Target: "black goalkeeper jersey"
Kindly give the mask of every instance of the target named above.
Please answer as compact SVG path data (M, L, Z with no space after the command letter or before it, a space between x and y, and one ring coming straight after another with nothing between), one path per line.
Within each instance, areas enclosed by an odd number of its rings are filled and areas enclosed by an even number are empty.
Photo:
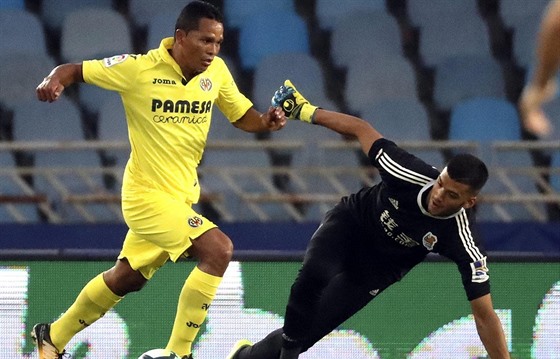
M367 250L371 255L371 262L384 273L398 280L431 252L445 256L456 263L461 274L463 284L469 300L475 299L490 292L489 278L486 263L486 254L480 246L472 231L474 221L464 208L449 217L434 217L428 213L426 198L440 172L420 159L397 146L394 142L382 138L375 142L369 152L370 161L379 170L382 181L372 187L365 188L341 200L349 208L360 224Z

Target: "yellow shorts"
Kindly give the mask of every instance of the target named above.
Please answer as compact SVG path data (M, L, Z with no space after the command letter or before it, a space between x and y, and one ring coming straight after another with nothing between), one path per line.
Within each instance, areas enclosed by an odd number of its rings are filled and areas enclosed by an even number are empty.
M157 270L169 259L175 262L192 244L192 240L197 238L207 231L218 226L193 210L191 204L180 201L168 193L163 191L147 187L142 188L137 187L132 190L128 189L123 195L122 206L124 218L129 228L121 251L118 258L121 259L126 257L133 269L140 271L145 278L150 279Z

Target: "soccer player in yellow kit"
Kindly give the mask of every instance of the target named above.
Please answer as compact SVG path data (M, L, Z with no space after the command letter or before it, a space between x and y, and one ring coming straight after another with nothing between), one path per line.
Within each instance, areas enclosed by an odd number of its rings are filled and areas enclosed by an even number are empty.
M122 55L75 64L64 64L55 68L37 88L38 100L52 102L59 98L65 87L77 82L85 82L120 93L125 109L131 147L131 154L125 170L122 192L122 208L125 221L129 228L116 264L87 283L69 309L53 323L41 323L34 326L32 336L36 343L40 359L56 359L64 357L66 345L74 335L100 318L127 294L141 289L153 275L167 260L176 261L183 255L198 259L197 265L188 276L180 294L175 322L167 347L183 358L192 358L191 347L232 256L233 246L231 240L216 225L193 210L192 205L198 201L200 192L196 169L203 153L209 129L213 104L217 105L235 127L250 132L272 131L282 128L286 122L283 110L271 108L263 114L254 109L250 100L240 93L224 61L217 56L223 39L223 19L217 7L202 1L193 1L185 6L177 20L174 37L163 39L159 48L142 55Z

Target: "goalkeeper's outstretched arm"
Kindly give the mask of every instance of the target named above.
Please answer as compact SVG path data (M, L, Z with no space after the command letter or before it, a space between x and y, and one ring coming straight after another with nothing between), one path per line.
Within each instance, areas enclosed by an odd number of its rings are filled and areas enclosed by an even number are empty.
M339 133L343 135L356 137L360 143L362 149L366 155L367 155L373 143L378 139L384 137L367 122L357 117L341 113L318 108L315 112L314 117L314 123Z

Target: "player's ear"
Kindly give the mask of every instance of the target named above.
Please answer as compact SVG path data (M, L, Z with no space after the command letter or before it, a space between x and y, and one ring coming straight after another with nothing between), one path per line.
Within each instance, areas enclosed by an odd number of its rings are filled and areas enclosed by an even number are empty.
M466 209L471 208L476 204L477 198L476 196L472 196L474 197L470 197L463 206Z
M186 33L184 30L180 29L176 29L175 32L174 37L176 42L181 43L186 35Z

